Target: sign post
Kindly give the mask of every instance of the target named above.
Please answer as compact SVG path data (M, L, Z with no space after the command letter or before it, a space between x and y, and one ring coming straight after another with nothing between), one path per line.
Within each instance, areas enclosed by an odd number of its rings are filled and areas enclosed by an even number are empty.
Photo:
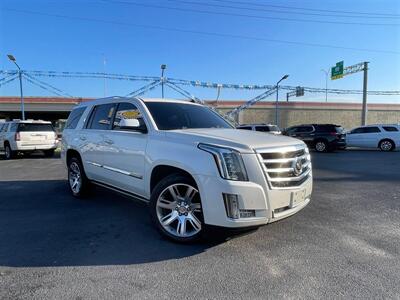
M347 75L363 71L364 72L363 83L363 99L362 108L361 125L366 125L367 121L367 91L368 69L368 62L359 63L357 64L346 67L344 67L344 63L345 62L341 61L335 64L337 65L331 68L331 79L334 80L342 78Z
M363 67L364 74L363 81L363 95L362 114L362 118L361 125L366 125L367 121L367 89L368 71L368 62L364 62Z

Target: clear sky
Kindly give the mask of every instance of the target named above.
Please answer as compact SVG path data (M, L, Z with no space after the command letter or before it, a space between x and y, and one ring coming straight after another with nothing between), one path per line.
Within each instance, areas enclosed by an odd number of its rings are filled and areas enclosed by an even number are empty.
M325 76L321 69L327 69L343 59L346 66L365 61L370 61L369 90L400 90L400 0L290 0L286 1L268 0L104 0L83 1L2 0L0 4L0 69L5 70L13 69L13 65L7 60L6 54L12 53L24 70L40 70L102 72L159 76L161 63L168 64L167 73L169 77L215 82L261 84L273 84L285 74L291 75L285 84L325 88ZM75 96L104 96L104 82L101 80L39 78ZM106 95L124 95L144 84L110 80L106 81ZM328 83L330 88L362 89L362 72ZM221 99L248 99L260 92L247 92L222 90ZM216 90L189 88L191 92L203 98L212 99L216 97ZM0 95L19 95L18 86L15 82L0 88ZM24 82L25 95L50 95L49 93ZM400 96L386 97L371 97L371 101L400 102ZM324 94L306 95L304 99L324 100ZM338 96L342 99L360 100L361 96ZM148 96L160 96L160 89L152 91ZM177 97L175 93L168 90L166 96Z

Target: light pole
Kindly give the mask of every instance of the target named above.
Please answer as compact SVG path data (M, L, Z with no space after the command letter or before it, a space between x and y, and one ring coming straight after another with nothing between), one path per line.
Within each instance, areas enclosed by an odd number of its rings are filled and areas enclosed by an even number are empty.
M22 73L20 68L16 61L15 57L13 55L9 54L7 56L10 61L11 61L17 66L18 70L20 86L20 92L21 106L22 120L25 120L24 101L23 97L22 80Z
M325 99L326 103L328 99L328 78L329 74L328 71L327 71L323 69L320 69L322 70L320 71L325 73Z
M162 64L161 67L161 80L162 94L162 98L164 98L164 72L167 66L164 64Z
M279 125L278 108L279 92L279 83L284 80L288 78L290 76L286 74L276 83L276 95L275 112L275 123L278 127Z

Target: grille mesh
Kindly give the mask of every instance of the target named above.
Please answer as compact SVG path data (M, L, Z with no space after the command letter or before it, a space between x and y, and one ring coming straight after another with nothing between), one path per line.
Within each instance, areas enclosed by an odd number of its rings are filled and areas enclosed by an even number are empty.
M258 156L261 162L266 177L272 188L288 188L300 186L303 183L310 177L311 171L311 162L307 147L301 146L301 148L291 149L284 148L271 150L269 149L264 151L262 150L258 151Z

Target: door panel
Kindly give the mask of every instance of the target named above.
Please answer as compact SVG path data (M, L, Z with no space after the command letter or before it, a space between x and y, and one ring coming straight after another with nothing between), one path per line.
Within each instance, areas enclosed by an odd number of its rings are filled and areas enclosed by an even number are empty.
M103 181L104 183L108 183L112 177L103 167L104 160L103 155L108 149L104 141L105 139L105 135L110 131L112 119L116 108L116 104L112 103L95 106L93 109L86 127L79 132L77 141L80 145L81 152L84 163L86 173L90 179Z
M139 132L121 131L115 131L110 134L104 134L104 145L101 162L109 175L109 180L111 184L117 187L139 195L144 196L144 183L143 179L144 173L144 161L148 135Z
M139 195L144 196L145 185L143 181L145 158L145 152L147 143L148 135L137 130L120 128L119 125L121 119L137 119L142 126L145 126L141 113L134 104L126 102L118 104L112 126L112 130L108 131L103 134L103 147L101 163L108 172L109 180L110 184L117 187Z

